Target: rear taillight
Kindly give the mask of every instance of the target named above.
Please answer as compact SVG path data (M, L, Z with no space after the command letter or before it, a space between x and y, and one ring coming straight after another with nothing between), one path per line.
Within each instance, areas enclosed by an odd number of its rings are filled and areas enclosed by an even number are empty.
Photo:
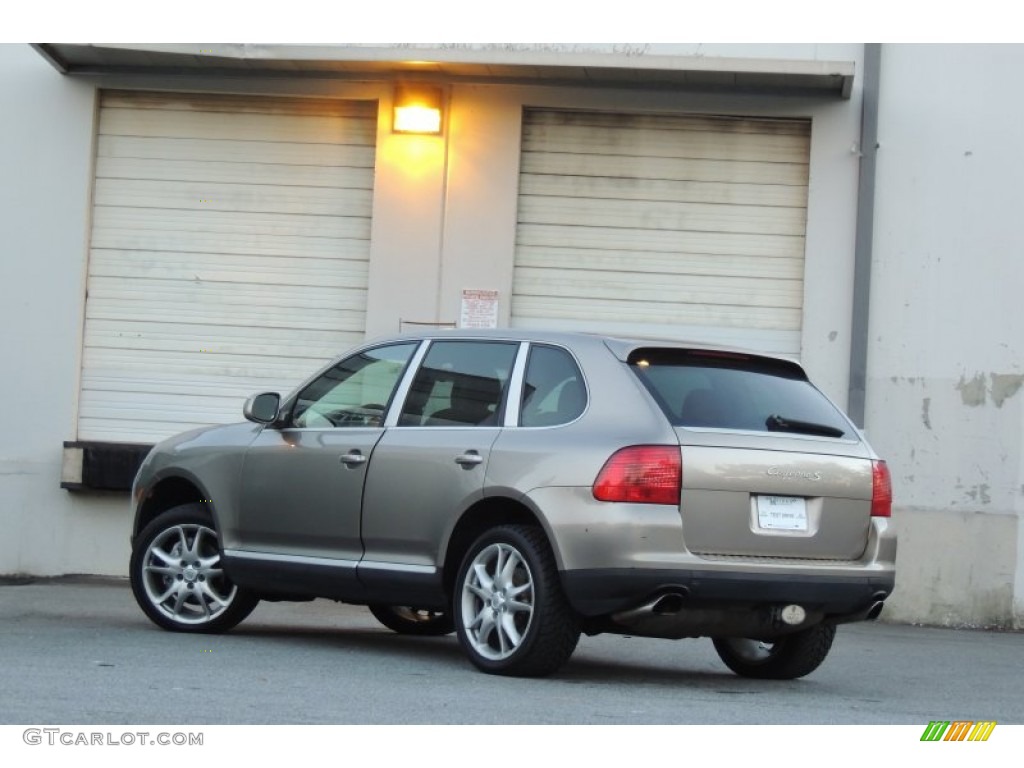
M682 465L679 446L632 446L618 451L609 458L595 480L593 487L593 496L600 501L663 504L679 505Z
M873 479L871 517L891 517L892 495L890 472L885 462L880 460L872 460L872 467Z

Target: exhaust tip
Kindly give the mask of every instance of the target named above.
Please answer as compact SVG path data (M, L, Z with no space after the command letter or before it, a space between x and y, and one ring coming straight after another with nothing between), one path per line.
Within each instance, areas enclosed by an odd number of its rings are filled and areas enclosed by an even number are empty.
M806 610L800 605L792 604L784 607L780 612L779 616L784 623L791 626L797 626L804 622L806 618Z
M686 593L678 592L680 593L670 593L663 596L653 605L651 609L653 613L662 615L678 613L683 610Z
M876 620L879 616L884 606L884 602L880 601L876 601L869 609L866 615L866 620Z

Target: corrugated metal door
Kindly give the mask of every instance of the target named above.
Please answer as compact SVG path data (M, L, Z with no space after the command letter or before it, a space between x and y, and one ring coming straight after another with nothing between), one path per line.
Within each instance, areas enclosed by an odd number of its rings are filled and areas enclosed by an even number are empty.
M287 390L340 350L364 336L377 105L367 102L209 95L106 92L101 100L77 439L150 442L197 425L237 421L244 396L260 390Z
M796 355L800 350L810 129L810 121L696 116L630 115L528 109L524 117L517 238L511 311L513 325L666 336L731 344Z

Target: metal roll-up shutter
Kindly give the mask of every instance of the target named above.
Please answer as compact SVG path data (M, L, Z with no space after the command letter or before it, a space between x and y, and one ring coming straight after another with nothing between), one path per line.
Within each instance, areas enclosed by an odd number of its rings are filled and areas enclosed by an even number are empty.
M796 355L800 352L810 128L809 120L694 116L632 115L528 109L524 116L517 235L511 312L513 325L680 337Z
M148 443L197 425L240 421L243 398L258 390L286 391L345 346L363 339L364 329L376 129L376 103L335 100L213 95L104 92L100 110L77 439Z

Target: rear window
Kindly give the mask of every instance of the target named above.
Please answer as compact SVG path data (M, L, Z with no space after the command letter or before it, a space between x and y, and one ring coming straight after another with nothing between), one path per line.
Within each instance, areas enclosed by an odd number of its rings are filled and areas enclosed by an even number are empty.
M629 356L628 363L661 407L673 426L770 432L785 432L830 437L853 437L851 424L809 381L797 364L740 354L658 349L638 349Z

